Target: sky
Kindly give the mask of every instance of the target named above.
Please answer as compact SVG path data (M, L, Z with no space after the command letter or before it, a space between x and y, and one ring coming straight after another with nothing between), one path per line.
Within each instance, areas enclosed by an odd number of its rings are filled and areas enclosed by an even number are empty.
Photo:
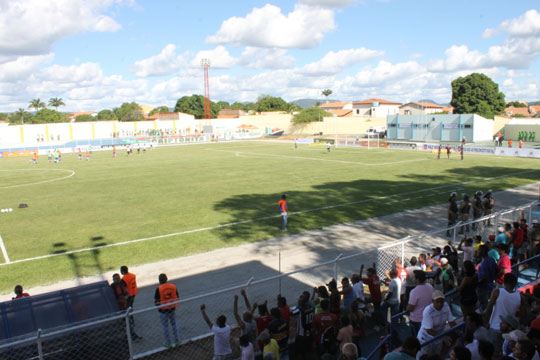
M303 98L322 99L321 90L330 89L334 92L329 98L350 101L380 98L403 103L429 98L440 103L451 102L451 80L476 72L484 73L496 82L508 100L540 101L540 3L536 0L509 1L505 0L269 0L191 1L171 0L0 0L0 111L9 112L28 107L30 100L38 98L45 102L54 97L62 98L66 105L61 111L95 110L110 109L132 101L154 107L165 105L172 108L180 97L204 93L203 71L200 66L200 59L210 59L209 80L212 101L255 102L260 95L280 96L288 102Z

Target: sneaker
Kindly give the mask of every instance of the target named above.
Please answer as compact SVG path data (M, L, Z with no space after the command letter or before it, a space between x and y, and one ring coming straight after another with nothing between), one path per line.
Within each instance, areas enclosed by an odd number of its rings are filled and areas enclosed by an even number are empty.
M168 343L164 343L163 346L164 347L168 349L172 348L172 345Z
M183 343L179 340L176 342L175 342L174 346L179 346Z

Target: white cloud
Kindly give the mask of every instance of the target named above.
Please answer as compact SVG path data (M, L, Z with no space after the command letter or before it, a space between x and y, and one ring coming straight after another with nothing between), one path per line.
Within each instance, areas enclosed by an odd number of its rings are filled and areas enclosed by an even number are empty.
M325 33L335 28L334 13L331 9L300 4L296 5L293 11L285 16L277 6L268 4L261 8L256 8L244 18L234 17L224 21L215 35L210 36L205 40L209 43L220 44L230 43L235 46L245 46L279 48L300 48L305 49L312 48L320 43Z
M112 19L102 13L118 1L110 0L28 0L22 1L0 0L0 53L4 54L23 55L43 54L50 52L53 43L59 40L84 31L117 31L121 26Z
M302 4L313 6L319 6L331 8L342 8L347 6L353 3L353 0L300 0L299 3Z
M209 59L211 64L211 68L227 69L236 66L239 60L231 56L225 47L220 45L215 48L211 50L206 50L200 51L196 54L194 58L189 64L193 67L200 67L200 63L202 59Z
M21 78L25 78L37 70L39 66L49 62L53 59L54 55L52 54L45 54L47 55L29 56L25 56L15 57L10 59L6 58L4 62L0 62L0 81L7 82L15 82Z
M246 47L242 53L239 60L239 65L252 69L285 69L294 67L295 57L288 55L286 49L275 49L271 48L267 49L263 48Z
M172 44L167 44L159 54L139 61L136 61L132 68L132 70L136 76L142 77L151 76L168 75L173 73L183 66L188 64L182 55L176 55L176 45Z
M489 28L484 31L483 37L488 38L493 36L497 34L502 31L506 31L509 35L518 37L539 36L540 34L540 13L536 10L533 9L528 11L519 17L510 20L506 20L502 22L500 26L494 29Z
M345 68L358 63L370 60L374 58L382 56L385 53L382 51L363 48L359 48L355 49L351 49L336 51L338 52L331 51L318 61L309 64L303 67L300 71L306 74L315 75L329 75L336 74L343 71Z

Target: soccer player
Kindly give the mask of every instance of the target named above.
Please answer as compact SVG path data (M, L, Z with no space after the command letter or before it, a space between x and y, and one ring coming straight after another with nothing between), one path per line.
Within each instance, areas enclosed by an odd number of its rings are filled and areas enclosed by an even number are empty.
M446 148L447 156L448 160L450 157L451 149L449 144L447 144Z
M326 145L327 152L330 153L331 146L329 142L327 142Z
M116 148L113 144L113 158L116 158Z
M287 229L288 206L286 199L287 198L285 194L281 195L281 199L278 203L278 208L281 214L283 219L282 226L282 231L286 231Z
M438 161L440 158L442 147L442 146L443 145L439 144L437 156Z
M90 153L89 149L87 149L85 154L86 158L87 163L89 160L90 162Z
M80 148L78 150L78 160L82 160L82 152Z
M52 162L53 155L51 151L52 150L49 150L47 156L49 164L50 163Z
M31 160L33 164L37 164L37 151L34 151L32 155L32 160Z

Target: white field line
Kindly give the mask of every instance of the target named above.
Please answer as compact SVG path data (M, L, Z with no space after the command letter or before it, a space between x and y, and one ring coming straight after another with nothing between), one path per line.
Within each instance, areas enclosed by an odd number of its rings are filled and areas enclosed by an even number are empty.
M5 171L9 172L16 171L58 171L69 172L70 174L66 176L54 179L46 180L37 182L22 184L13 185L0 187L0 189L6 189L22 187L27 186L37 185L51 182L63 180L71 177L75 175L75 171L67 169L13 169L9 170L7 169L3 169L5 170L0 170L1 171Z
M275 215L264 217L234 222L213 226L189 230L139 239L125 241L106 245L63 252L63 253L44 255L30 258L22 259L0 264L0 266L31 261L65 255L85 252L103 248L113 247L146 241L205 231L228 227L243 224L276 218L280 218L282 215ZM294 215L318 211L342 207L363 203L388 199L394 197L409 195L454 186L458 186L464 183L470 183L471 181L460 183L456 183L445 185L409 192L402 193L368 199L345 203L304 210L289 213ZM480 182L528 173L540 171L540 170L528 170L520 172L479 180L474 182ZM436 195L439 193L427 194L426 197Z
M10 263L10 260L8 254L1 236L0 237L0 247L4 257L6 265Z
M330 162L359 165L366 166L377 166L390 165L402 163L417 162L422 161L426 161L429 159L424 159L408 160L392 162L380 163L367 163L351 161L327 159L314 158L297 156L284 155L270 154L251 152L246 152L226 150L210 149L205 150L212 151L232 153L239 157L249 157L250 155L266 157L290 158L293 159L308 160L317 161Z

